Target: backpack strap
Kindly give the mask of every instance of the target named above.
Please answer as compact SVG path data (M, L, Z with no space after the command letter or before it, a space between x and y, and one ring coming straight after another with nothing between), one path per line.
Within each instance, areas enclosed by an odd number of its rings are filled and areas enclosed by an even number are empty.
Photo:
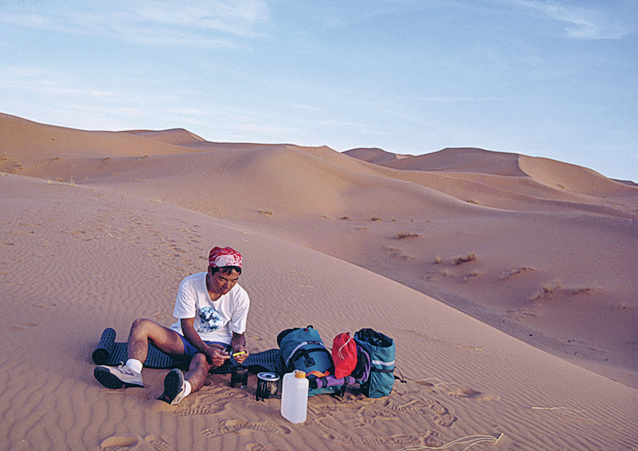
M291 352L287 359L285 359L285 365L287 366L291 363L289 362L298 360L300 355L307 355L309 352L321 350L322 349L314 349L310 351L306 351L302 350L300 352L300 348L310 344L323 346L324 351L325 347L322 342L315 340L308 340L310 341L305 341L298 344Z
M395 360L389 361L376 360L372 360L371 363L375 365L386 366L394 366L395 364Z
M393 360L389 362L378 360L372 360L371 363L372 364L371 371L385 373L392 373L394 372L395 360ZM383 367L392 367L392 369L388 369L380 368L376 367L375 365Z
M315 361L311 356L312 353L321 352L326 353L331 359L331 354L325 347L319 348L309 349L301 349L299 348L309 343L312 344L312 342L304 342L295 348L295 349L289 358L285 360L285 368L290 369L294 366L294 362L296 362L301 359L304 359L304 366L309 367L315 365Z

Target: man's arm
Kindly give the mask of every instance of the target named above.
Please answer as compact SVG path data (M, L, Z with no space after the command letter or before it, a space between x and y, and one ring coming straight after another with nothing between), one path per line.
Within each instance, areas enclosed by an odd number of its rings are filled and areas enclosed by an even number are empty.
M244 352L244 354L235 357L235 361L239 364L243 363L247 358L249 354L245 346L246 342L245 335L243 334L238 334L233 332L233 337L231 343L232 348L234 353Z
M180 322L183 334L187 341L192 345L200 352L206 355L208 363L216 367L221 366L224 362L230 358L223 346L214 344L210 345L205 344L201 339L199 335L194 328L194 322L195 318L189 318L185 319L181 319Z

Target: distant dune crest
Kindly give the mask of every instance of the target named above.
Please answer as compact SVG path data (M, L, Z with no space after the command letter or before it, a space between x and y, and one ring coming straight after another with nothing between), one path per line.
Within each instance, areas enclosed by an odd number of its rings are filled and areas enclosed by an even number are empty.
M477 173L516 177L527 176L550 187L587 195L605 195L626 192L619 184L633 184L609 179L593 170L579 166L545 158L525 156L513 153L497 152L476 148L447 148L440 151L418 156L399 159L397 155L383 150L376 149L353 149L344 153L360 160L385 166L393 169L459 173Z
M175 145L187 146L199 143L206 140L182 128L172 129L159 131L143 130L137 130L125 131L122 133L126 133Z

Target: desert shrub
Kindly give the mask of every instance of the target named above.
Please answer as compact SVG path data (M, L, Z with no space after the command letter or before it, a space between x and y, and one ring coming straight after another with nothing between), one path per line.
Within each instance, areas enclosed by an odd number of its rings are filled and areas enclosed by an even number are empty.
M415 233L408 232L402 231L404 232L399 232L396 237L398 239L414 238L419 237L419 235Z
M467 262L476 261L478 258L476 254L477 253L471 253L469 254L464 256L456 257L453 261L454 265L457 266Z
M533 271L534 271L534 269L529 267L518 267L520 268L515 268L509 271L509 272L502 275L501 279L508 279L515 276L526 272Z

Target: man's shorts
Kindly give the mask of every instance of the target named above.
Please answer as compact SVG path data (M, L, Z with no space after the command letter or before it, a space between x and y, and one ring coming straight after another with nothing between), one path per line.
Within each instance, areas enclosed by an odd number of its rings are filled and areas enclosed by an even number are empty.
M184 336L180 334L180 339L181 337L184 347L185 355L189 357L193 357L196 353L201 352L191 344L188 341ZM232 353L232 347L226 343L216 342L210 342L204 341L205 345L210 345L215 344L223 346L229 354Z

